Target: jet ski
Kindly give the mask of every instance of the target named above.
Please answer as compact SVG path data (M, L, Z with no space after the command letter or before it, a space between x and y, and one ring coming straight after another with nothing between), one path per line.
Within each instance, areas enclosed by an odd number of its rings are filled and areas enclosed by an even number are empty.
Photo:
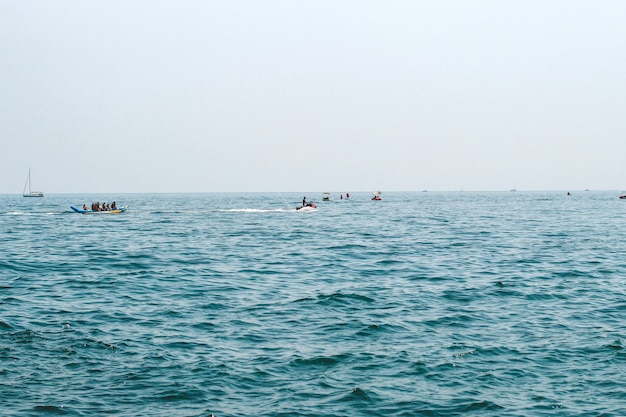
M305 205L296 207L296 211L312 211L316 210L317 206L313 203L306 203Z

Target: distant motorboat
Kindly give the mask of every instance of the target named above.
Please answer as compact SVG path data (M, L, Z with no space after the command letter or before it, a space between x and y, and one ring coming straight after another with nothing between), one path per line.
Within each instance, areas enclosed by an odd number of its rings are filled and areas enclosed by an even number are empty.
M373 195L372 199L370 200L376 201L380 201L382 200L381 193L380 191L376 191L372 193Z
M31 188L31 170L29 166L28 176L27 177L26 183L23 190L23 197L44 197L44 196L43 192L39 191L32 191ZM28 188L28 192L26 192L27 187Z

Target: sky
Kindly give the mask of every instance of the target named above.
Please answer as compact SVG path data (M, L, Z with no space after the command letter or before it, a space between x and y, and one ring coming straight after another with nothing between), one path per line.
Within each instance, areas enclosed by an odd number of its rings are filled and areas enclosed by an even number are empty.
M397 0L227 0L138 1L116 0L0 0L0 194L21 193L30 166L34 188L49 193L99 193L337 191L337 192L452 190L626 190L626 0L445 0L441 1Z

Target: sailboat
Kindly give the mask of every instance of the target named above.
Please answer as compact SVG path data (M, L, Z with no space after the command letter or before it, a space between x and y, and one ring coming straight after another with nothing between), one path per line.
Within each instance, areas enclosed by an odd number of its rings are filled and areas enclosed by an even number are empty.
M31 188L31 177L30 166L27 178L26 183L23 190L23 197L44 197L44 196L43 192L39 191L32 191ZM28 188L28 194L26 191L27 186Z

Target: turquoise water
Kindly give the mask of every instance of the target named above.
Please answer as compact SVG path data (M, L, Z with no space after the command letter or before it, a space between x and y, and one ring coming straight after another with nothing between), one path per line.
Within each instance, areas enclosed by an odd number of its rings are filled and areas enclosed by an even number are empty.
M383 193L383 201L372 202L368 193L352 193L350 200L323 202L314 193L306 196L319 203L317 212L295 212L303 194L199 194L49 195L42 199L0 195L0 411L7 416L69 415L74 416L466 416L626 416L626 202L617 199L618 192L579 192L568 197L565 192L435 193ZM120 215L80 215L68 208L97 200L131 206L128 212Z

